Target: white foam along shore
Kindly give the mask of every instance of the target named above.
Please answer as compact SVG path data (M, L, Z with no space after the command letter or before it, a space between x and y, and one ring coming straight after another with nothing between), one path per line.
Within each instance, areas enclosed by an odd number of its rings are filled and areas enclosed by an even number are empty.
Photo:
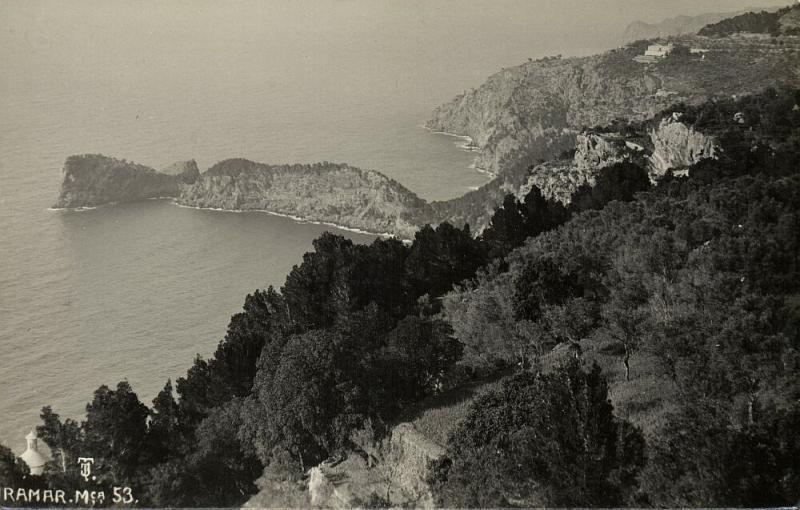
M473 164L471 164L469 168L470 168L478 172L486 175L494 179L497 175L496 174L478 166L473 162Z
M373 235L385 238L395 238L399 239L405 243L410 243L412 240L399 237L393 234L387 233L378 233L341 225L334 223L307 219L302 217L272 211L264 209L230 209L206 207L194 206L182 204L172 200L171 203L179 207L200 210L206 210L219 212L238 213L264 213L273 216L290 219L298 223L305 223L333 227L341 230L364 235Z
M272 211L263 209L230 209L206 207L194 206L182 204L178 202L172 197L152 197L145 200L168 200L173 205L184 208L199 210L234 213L263 213L274 216L290 219L298 223L302 223L329 226L341 230L364 235L372 235L384 238L396 238L405 243L409 243L413 240L400 237L390 233L378 233L341 225L334 223L307 219L302 217ZM116 201L111 203L103 204L97 206L70 208L58 208L52 207L46 209L49 211L59 211L80 212L92 210L102 207L116 205Z
M434 134L439 134L459 139L462 142L456 144L460 149L465 150L471 152L478 152L480 149L471 137L467 135L461 135L453 133L441 131L433 131Z
M461 144L457 144L457 146L463 149L470 151L475 151L479 150L478 146L474 142L474 141L471 137L467 135L463 135L455 133L443 131L436 131L424 125L422 125L423 128L435 134L439 134L451 137L460 139L465 143Z
M470 152L480 152L480 148L470 136L444 131L436 131L422 124L423 128L433 133L448 136L462 140L462 143L455 144L461 149ZM478 167L474 161L469 167L469 168L493 178L497 175L479 166ZM475 159L477 160L477 155Z
M114 201L92 206L68 207L48 207L47 210L50 211L63 211L78 212L94 210L102 207L118 205L119 202ZM164 196L162 197L149 197L143 199L145 200L174 200L174 197L168 196Z
M112 203L108 203L110 204L105 204L97 206L87 206L72 208L64 207L58 208L60 207L49 207L45 210L50 211L64 211L79 212L93 210L106 205L115 205Z

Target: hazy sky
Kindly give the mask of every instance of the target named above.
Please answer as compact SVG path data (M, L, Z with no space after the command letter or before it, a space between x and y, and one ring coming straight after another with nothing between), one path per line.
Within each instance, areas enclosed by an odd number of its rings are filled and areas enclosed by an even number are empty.
M439 32L442 38L459 31L483 31L494 34L501 30L536 30L578 41L585 45L608 44L633 20L653 22L682 14L689 15L711 12L723 12L788 4L786 0L421 0L376 0L287 0L229 1L215 0L151 1L72 0L68 2L53 0L0 0L0 25L5 33L32 29L57 31L63 29L87 31L119 28L118 36L146 36L148 32L165 30L210 37L238 37L245 31L274 30L278 32L317 34L349 32L355 37L393 26L406 27L411 21Z
M634 20L653 22L675 16L785 5L787 1L763 0L347 0L327 1L319 0L225 1L219 0L147 1L89 0L0 0L0 64L5 68L0 78L0 97L12 88L23 89L34 87L57 71L63 80L106 80L110 85L143 78L165 81L164 86L191 74L195 85L212 77L216 82L229 75L225 87L238 88L251 68L270 68L275 81L290 72L305 79L340 80L342 76L361 76L364 88L381 78L370 73L389 72L400 82L413 74L416 87L433 87L428 96L441 102L459 89L477 85L501 67L519 64L527 59L557 54L574 55L598 52L618 45L625 27ZM91 74L81 75L81 69L92 69Z

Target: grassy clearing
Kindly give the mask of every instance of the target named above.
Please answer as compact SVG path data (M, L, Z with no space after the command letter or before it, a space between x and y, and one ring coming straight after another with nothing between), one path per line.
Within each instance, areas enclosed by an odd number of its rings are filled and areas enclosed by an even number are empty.
M478 396L499 387L501 378L489 381L480 381L463 386L426 400L417 408L409 412L403 421L409 421L421 433L431 440L440 445L445 446L450 433L467 414L472 403Z
M655 358L646 352L637 352L631 359L630 381L626 381L624 367L619 356L613 354L609 344L586 341L582 343L584 360L589 364L596 361L609 383L609 395L614 408L614 412L618 417L628 420L633 424L640 427L646 438L656 433L663 420L664 415L677 408L675 403L678 399L673 381L664 373L662 368Z

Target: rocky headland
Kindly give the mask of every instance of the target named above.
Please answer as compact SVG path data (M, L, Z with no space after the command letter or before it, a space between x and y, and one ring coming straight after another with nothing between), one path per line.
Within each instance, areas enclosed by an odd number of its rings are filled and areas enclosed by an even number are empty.
M59 196L53 207L58 208L83 208L112 203L126 202L152 198L179 196L181 185L193 182L199 174L196 163L192 161L176 163L162 172L149 167L124 160L96 154L76 155L68 157L63 168L63 180Z
M216 164L205 172L193 183L182 187L176 202L188 206L232 210L259 210L381 234L385 233L404 238L412 238L417 226L412 218L421 209L427 207L426 202L397 182L376 171L359 169L345 164L321 163L310 165L267 165L242 159L229 159Z
M641 41L598 55L576 58L549 57L502 70L477 87L436 108L426 128L470 138L478 166L496 177L483 187L451 200L428 203L397 182L375 171L359 169L345 164L268 165L240 159L224 160L201 174L194 161L177 163L161 171L144 166L99 155L71 156L65 164L62 189L56 206L72 208L166 196L185 206L231 210L259 210L358 230L410 238L420 226L448 221L458 226L468 223L477 234L487 226L494 211L509 192L521 197L534 183L549 196L565 202L581 184L592 184L598 171L615 162L632 161L648 169L652 181L670 170L679 171L704 158L717 156L718 150L712 134L661 113L678 104L690 105L758 93L766 88L800 85L800 37L782 34L741 34L723 37L679 36L668 39L677 49L665 58L646 64L633 61L654 41ZM779 19L798 13L795 8Z
M166 174L166 175L178 177L182 183L191 184L195 182L200 176L200 172L195 160L188 160L190 161L177 162L167 167L160 170L160 173Z
M169 198L178 204L192 207L244 211L264 211L307 221L321 222L352 229L410 239L420 223L414 219L430 206L399 183L375 171L356 168L345 164L321 163L310 165L268 165L241 159L223 160L201 174L194 160L176 163L160 171L146 166L101 155L69 156L64 167L64 180L55 208L81 208L153 198Z
M653 183L668 171L679 173L702 159L718 157L719 148L713 136L702 133L675 116L652 119L635 130L629 127L626 131L586 130L576 133L559 146L562 150L572 154L571 158L557 157L531 165L518 174L509 173L505 179L496 179L480 189L451 201L428 203L400 184L378 172L335 163L269 165L242 159L224 159L201 174L194 160L174 164L160 171L138 164L100 155L70 156L65 164L65 176L56 208L79 208L151 198L168 198L183 206L234 211L264 211L297 219L408 239L424 224L448 221L460 225L468 222L477 233L487 226L495 207L509 192L522 198L534 184L548 197L568 204L573 193L584 184L592 185L603 169L613 164L628 161L647 168Z

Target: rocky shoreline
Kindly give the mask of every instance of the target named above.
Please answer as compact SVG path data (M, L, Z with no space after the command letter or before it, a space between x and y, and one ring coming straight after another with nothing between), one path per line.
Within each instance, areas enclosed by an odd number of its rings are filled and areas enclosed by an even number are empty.
M101 155L70 156L65 163L62 188L54 209L87 209L107 204L159 198L166 198L181 206L230 211L257 211L286 217L299 221L323 224L356 232L410 239L420 225L417 219L430 205L397 182L375 171L358 169L344 164L322 163L311 165L267 165L242 159L224 160L200 174L195 161L176 163L163 172L138 164Z
M461 197L446 202L428 203L397 182L375 171L361 169L344 164L320 163L309 165L268 165L243 159L224 160L201 173L193 160L170 165L167 174L142 165L100 155L70 156L65 164L62 190L54 209L86 210L109 204L147 199L168 199L180 206L199 209L240 212L261 212L302 222L321 224L354 232L410 240L423 225L449 221L458 225L469 223L477 234L486 227L489 216L469 217L469 207L460 203ZM509 192L521 198L534 185L540 188L545 196L567 203L575 189L584 184L593 185L596 176L604 168L618 162L629 161L647 169L653 182L670 170L679 172L702 159L717 157L716 141L673 116L651 121L652 127L633 133L586 130L570 137L573 150L572 159L554 157L531 166L512 180L509 175L497 176L485 188L498 189L484 201L499 200Z

